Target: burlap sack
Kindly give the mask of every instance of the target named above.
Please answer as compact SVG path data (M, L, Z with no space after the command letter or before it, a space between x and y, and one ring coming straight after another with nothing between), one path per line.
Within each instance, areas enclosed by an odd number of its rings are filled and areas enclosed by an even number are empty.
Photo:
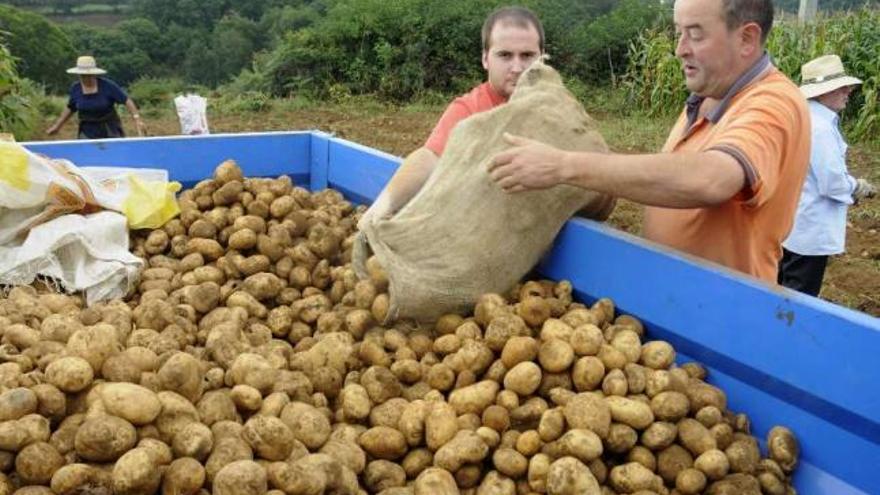
M491 179L487 171L491 157L510 146L502 140L505 132L536 139L567 150L607 151L606 144L582 106L565 88L557 72L544 63L536 63L521 76L510 102L490 111L477 114L459 123L453 131L436 169L420 192L392 218L375 222L360 233L352 257L358 276L366 277L365 262L371 248L388 274L390 304L387 321L406 318L430 322L447 313L468 311L482 293L505 292L529 272L548 248L567 219L579 211L586 216L605 218L613 206L613 197L563 184L546 190L510 194L503 191Z

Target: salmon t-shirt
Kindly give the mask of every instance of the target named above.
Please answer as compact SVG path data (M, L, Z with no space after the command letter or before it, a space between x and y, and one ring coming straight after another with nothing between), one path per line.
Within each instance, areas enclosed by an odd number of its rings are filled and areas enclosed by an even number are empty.
M470 92L455 99L446 109L436 125L424 146L438 156L442 155L451 132L455 125L469 116L492 109L506 102L508 100L496 92L489 82L484 82L470 91Z
M780 71L770 65L735 93L725 98L718 107L700 116L686 109L679 118L663 148L664 152L698 152L717 150L728 153L738 161L746 173L747 184L738 195L719 205L705 208L679 209L647 207L644 220L644 236L651 240L774 283L777 278L778 262L782 255L781 245L791 229L809 161L811 132L808 106L798 88Z

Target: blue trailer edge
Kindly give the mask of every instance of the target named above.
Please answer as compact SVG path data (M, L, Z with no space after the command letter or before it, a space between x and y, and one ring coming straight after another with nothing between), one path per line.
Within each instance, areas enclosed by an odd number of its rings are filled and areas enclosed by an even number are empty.
M596 222L578 219L568 222L538 269L549 278L571 280L579 299L589 302L601 297L612 297L620 312L635 315L645 323L650 338L668 340L678 351L680 361L696 360L710 368L710 382L726 390L730 409L749 414L754 434L761 439L777 423L791 428L801 441L802 462L795 476L795 488L803 495L880 493L880 477L872 471L880 466L880 328L879 319L734 273L720 266L683 255ZM187 187L208 176L221 161L234 158L248 176L290 175L296 183L315 191L329 187L343 192L352 202L367 203L376 197L398 166L400 158L317 131L307 131L104 140L23 143L30 150L53 157L66 158L81 166L116 166L162 168Z

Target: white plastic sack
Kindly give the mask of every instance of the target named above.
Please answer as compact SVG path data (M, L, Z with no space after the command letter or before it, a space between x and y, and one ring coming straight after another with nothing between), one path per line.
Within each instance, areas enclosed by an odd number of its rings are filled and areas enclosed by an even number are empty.
M125 215L106 211L84 216L73 214L65 215L33 228L24 241L16 241L0 246L0 284L9 286L28 285L39 276L48 277L68 292L83 291L88 305L105 300L124 297L136 284L144 261L129 252L129 237Z
M209 134L206 110L207 102L205 98L195 94L189 93L175 97L174 102L178 116L181 128L181 134L186 135L192 135Z

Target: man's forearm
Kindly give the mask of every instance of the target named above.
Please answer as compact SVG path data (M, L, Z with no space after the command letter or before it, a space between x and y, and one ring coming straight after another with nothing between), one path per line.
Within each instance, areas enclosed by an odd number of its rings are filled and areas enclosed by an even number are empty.
M710 151L695 153L675 153L632 155L570 152L564 154L563 179L566 183L624 198L647 205L674 208L691 208L713 206L728 200L742 190L746 179L743 169L733 157L720 151Z
M395 212L404 206L419 192L430 176L434 169L439 158L432 152L425 148L420 148L407 156L386 187L384 194L387 194L390 204L391 212Z

